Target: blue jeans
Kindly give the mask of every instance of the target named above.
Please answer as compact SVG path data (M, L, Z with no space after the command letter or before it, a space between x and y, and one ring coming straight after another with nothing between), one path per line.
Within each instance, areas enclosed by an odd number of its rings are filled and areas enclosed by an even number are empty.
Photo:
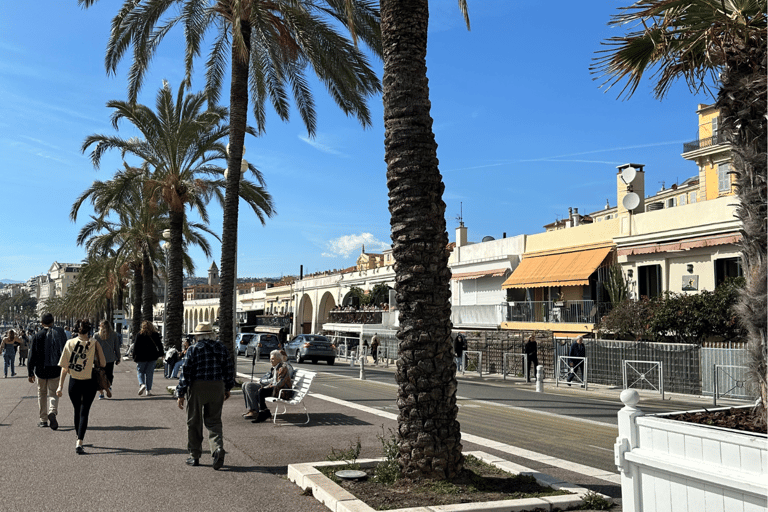
M184 360L180 360L175 363L175 364L171 373L171 378L174 379L178 378L178 373L182 365L183 361Z
M12 375L15 374L14 361L15 363L15 353L11 354L4 354L4 372L7 377L8 371L8 367L10 366Z
M462 356L459 356L455 357L455 360L457 368L457 372L463 371L462 370Z
M144 384L149 392L152 388L153 377L156 361L152 361L142 362L137 362L137 369L138 381L140 385Z

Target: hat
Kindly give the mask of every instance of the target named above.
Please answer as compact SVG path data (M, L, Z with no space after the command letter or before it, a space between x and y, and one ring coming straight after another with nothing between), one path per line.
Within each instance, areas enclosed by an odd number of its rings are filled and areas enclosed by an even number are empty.
M202 322L197 324L194 331L189 334L196 335L208 334L213 333L213 330L210 323L206 322Z

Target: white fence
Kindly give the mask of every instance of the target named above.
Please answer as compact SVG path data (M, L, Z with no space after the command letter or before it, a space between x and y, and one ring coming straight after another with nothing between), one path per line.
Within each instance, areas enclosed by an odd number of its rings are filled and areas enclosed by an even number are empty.
M451 308L451 320L454 326L461 326L465 327L474 326L489 326L498 327L502 322L506 321L506 304L496 304L494 305L483 305L461 306L453 305Z

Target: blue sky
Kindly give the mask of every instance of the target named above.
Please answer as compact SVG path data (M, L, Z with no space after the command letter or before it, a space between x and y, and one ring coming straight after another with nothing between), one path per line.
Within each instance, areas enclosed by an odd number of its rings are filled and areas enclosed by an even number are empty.
M507 0L468 0L472 30L467 32L455 0L432 0L428 54L428 74L438 155L445 185L446 219L451 242L461 207L470 240L542 232L542 226L566 215L569 206L585 213L601 209L608 198L614 205L616 166L629 162L645 164L647 195L698 173L694 164L680 158L683 143L697 138L696 104L713 102L711 96L691 94L683 82L676 84L662 103L653 97L651 84L647 79L630 100L617 99L618 88L604 93L588 68L603 39L619 32L606 26L611 14L630 1L536 3ZM89 10L80 10L75 0L50 0L37 4L33 13L23 2L8 3L0 20L0 156L5 208L0 233L4 249L0 258L0 279L22 280L47 271L53 261L80 262L86 253L74 242L90 211L84 207L76 224L67 217L75 198L95 180L107 180L121 164L117 152L105 158L97 172L79 149L85 137L93 133L113 134L106 101L126 98L127 59L115 76L107 76L103 63L110 22L120 2L103 0ZM298 273L302 264L306 273L352 266L363 242L369 252L378 252L390 244L381 96L369 101L375 126L365 129L339 111L320 84L314 86L318 115L317 137L310 140L297 114L287 124L270 115L265 136L246 139L246 158L263 172L278 214L263 227L241 204L238 262L238 277L272 277ZM183 76L181 31L168 35L152 64L139 101L151 106L164 78L175 88ZM211 228L221 233L222 213L217 203L209 206ZM212 263L199 252L191 252L201 277ZM220 259L220 245L211 238L215 260ZM122 124L119 135L131 136L130 126ZM197 76L192 89L202 88L203 80Z

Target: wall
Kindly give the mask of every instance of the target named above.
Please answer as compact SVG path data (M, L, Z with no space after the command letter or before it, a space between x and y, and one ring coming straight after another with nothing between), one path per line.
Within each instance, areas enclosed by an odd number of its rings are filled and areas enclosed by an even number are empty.
M712 231L715 224L722 223L732 223L736 221L735 212L737 199L733 197L723 197L708 201L704 201L677 207L641 213L631 217L631 233L626 234L637 237L668 232L675 230L684 230L694 233L699 227L702 232ZM622 240L617 240L621 246Z
M590 245L598 243L612 242L614 236L618 235L618 231L619 219L609 219L598 223L586 224L572 228L561 230L546 232L528 236L526 241L525 254L531 253L564 248Z
M499 239L488 242L477 243L455 248L451 254L448 263L449 267L474 261L489 259L497 259L521 254L525 251L526 235L519 235L517 236ZM468 269L460 271L470 271Z

